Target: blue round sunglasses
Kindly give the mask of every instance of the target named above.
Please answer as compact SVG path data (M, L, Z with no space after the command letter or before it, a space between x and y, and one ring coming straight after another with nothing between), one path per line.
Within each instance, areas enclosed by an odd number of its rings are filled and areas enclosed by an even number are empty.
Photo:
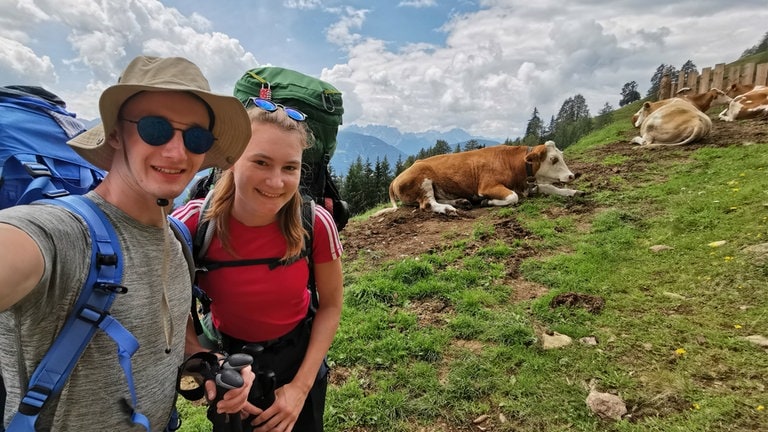
M302 122L306 120L307 115L300 111L296 109L291 107L287 107L280 104L277 104L270 100L258 98L259 97L250 97L246 105L246 109L250 104L252 104L263 110L270 112L275 112L278 108L282 108L288 116L290 118L298 122Z
M142 140L152 146L161 146L167 143L173 138L174 132L177 130L182 132L182 136L185 147L192 153L197 154L203 154L211 149L216 139L210 130L199 126L192 126L185 130L184 129L176 128L166 118L158 116L146 116L137 120L119 119L137 125L137 131Z

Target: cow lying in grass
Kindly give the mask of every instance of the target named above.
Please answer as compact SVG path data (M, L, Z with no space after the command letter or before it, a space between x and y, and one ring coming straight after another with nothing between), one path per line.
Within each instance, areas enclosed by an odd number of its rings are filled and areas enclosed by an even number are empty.
M398 199L405 205L418 205L422 209L430 209L434 212L444 214L456 214L456 207L471 208L473 202L483 205L504 206L517 204L519 193L534 192L563 196L574 196L584 194L580 191L558 188L553 183L568 183L577 178L566 165L562 153L552 140L534 147L501 145L458 153L439 155L417 161L394 179L389 188L389 195L392 206L377 213L378 214L396 210Z
M681 98L672 98L656 102L645 102L632 119L636 118L634 125L640 128L640 135L633 138L631 142L640 144L641 148L650 148L685 145L704 138L710 133L712 126L711 119L690 102Z
M756 86L751 90L733 98L727 109L720 113L719 118L724 121L730 121L757 118L764 118L768 117L768 87L762 86Z

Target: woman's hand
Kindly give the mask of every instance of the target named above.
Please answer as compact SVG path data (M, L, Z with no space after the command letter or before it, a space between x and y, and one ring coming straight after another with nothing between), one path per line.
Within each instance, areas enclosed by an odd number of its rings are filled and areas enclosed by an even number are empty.
M265 432L269 431L278 432L288 432L292 430L303 408L308 392L303 390L297 385L293 383L289 383L275 390L275 401L269 408L258 414L251 424L260 426L253 429L254 432ZM257 413L249 411L253 414Z

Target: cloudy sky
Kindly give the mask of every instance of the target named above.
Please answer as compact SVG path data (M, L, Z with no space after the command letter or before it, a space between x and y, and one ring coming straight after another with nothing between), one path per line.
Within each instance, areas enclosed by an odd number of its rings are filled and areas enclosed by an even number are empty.
M690 58L700 69L736 60L745 49L757 44L768 29L768 10L765 0L452 0L96 0L0 0L0 84L41 85L62 97L79 117L90 120L98 117L97 103L100 92L115 82L124 66L136 55L185 56L200 65L215 91L231 94L234 83L247 69L264 65L284 66L329 81L344 93L345 124L394 126L403 132L444 131L457 127L476 135L501 139L521 136L535 106L546 123L568 97L583 94L594 116L606 102L617 108L623 84L635 80L643 96L657 67L663 63L679 67Z

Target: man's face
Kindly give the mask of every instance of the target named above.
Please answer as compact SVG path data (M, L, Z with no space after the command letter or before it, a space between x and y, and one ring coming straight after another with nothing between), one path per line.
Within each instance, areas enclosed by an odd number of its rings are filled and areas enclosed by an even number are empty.
M185 146L181 131L197 125L207 129L210 121L208 112L203 102L189 94L181 92L143 92L129 99L122 108L114 133L109 136L109 144L117 148L110 172L111 176L117 174L126 181L132 191L140 196L149 196L153 199L164 198L171 200L179 195L199 170L206 155L192 153ZM137 122L146 116L155 116L165 118L175 129L172 138L167 143L156 146L149 145L139 136Z

